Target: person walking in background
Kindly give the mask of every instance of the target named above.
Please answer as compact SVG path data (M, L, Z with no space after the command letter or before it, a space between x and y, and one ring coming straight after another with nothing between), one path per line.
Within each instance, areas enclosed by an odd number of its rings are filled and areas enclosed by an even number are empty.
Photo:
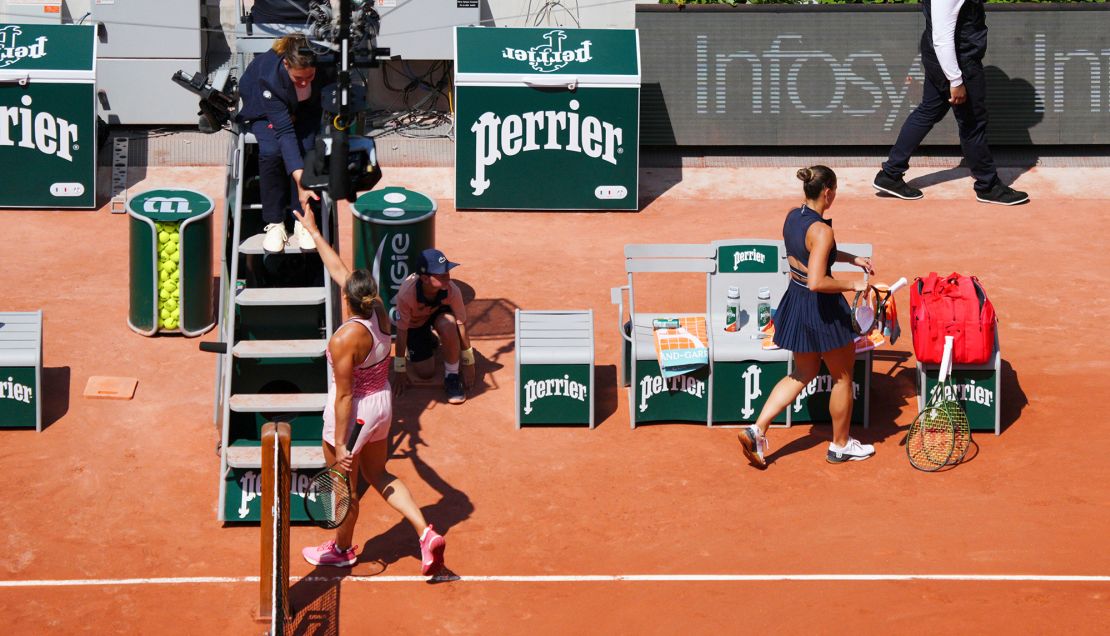
M873 182L875 190L906 200L920 199L924 194L904 181L910 158L930 131L951 109L957 122L961 147L975 180L974 187L977 201L1012 206L1029 200L1028 195L1003 184L999 179L987 141L986 79L982 61L987 49L987 27L985 21L984 0L922 0L925 26L920 45L921 58L925 73L922 100L904 123L894 145Z
M745 455L756 467L765 467L767 447L766 433L773 419L787 407L818 374L823 360L834 382L829 401L833 435L825 459L831 463L863 460L875 454L874 447L849 437L853 400L853 375L856 334L852 324L851 310L842 293L865 290L866 284L863 280L848 282L832 278L832 264L837 261L851 263L873 274L871 259L837 251L831 220L824 217L836 199L836 174L829 167L818 165L796 171L797 176L804 184L805 203L787 214L782 231L790 269L790 281L776 311L774 341L776 345L794 353L794 370L773 388L755 423L741 430L738 437Z
M317 73L314 56L305 52L309 44L303 35L296 34L280 37L270 50L255 57L247 67L240 82L242 106L237 119L257 138L259 155L259 179L264 227L263 249L269 253L283 253L289 236L285 225L287 208L304 210L308 200L318 198L316 194L301 187L300 181L304 168L303 154L312 148L322 115L320 99L323 76ZM314 241L298 220L294 227L294 239L301 250L315 250ZM291 197L291 189L297 193L296 200Z

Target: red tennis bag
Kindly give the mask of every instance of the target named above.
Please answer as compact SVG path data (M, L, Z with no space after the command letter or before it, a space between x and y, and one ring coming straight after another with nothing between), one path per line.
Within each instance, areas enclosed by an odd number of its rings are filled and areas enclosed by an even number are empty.
M954 273L941 278L933 271L927 278L916 277L910 291L911 331L916 358L923 363L940 364L942 356L945 336L954 336L953 361L958 364L981 364L987 362L993 353L997 320L994 308L977 277L969 277Z

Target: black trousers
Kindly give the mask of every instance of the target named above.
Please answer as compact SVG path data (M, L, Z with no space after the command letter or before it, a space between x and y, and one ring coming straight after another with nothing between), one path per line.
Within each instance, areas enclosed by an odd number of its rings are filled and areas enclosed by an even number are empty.
M259 147L259 181L262 209L262 217L265 224L285 222L286 210L293 209L300 211L299 201L295 195L297 188L286 168L277 140L267 120L253 122L251 129L257 139ZM306 126L294 126L302 155L315 145L315 127Z
M986 86L985 75L981 64L969 64L961 67L967 92L967 100L962 104L953 106L948 102L950 91L946 82L941 85L929 78L932 73L926 73L922 100L903 125L896 141L882 167L889 177L899 178L908 170L910 158L933 127L952 111L958 126L961 148L975 179L974 189L981 193L989 191L998 181L997 171L986 138L988 115L986 105Z

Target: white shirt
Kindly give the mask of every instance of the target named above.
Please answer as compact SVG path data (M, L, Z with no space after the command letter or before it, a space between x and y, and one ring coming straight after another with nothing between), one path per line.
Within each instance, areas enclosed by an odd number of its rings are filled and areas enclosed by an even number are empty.
M962 73L958 65L955 48L955 29L959 12L965 0L932 0L930 7L930 15L932 30L932 43L939 63L952 88L963 84Z

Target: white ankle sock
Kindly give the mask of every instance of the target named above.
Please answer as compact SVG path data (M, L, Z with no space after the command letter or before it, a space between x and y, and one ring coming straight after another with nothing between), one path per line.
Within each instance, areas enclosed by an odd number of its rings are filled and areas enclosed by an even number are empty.
M459 370L459 363L457 362L453 364L445 362L444 367L445 365L445 376L452 374L457 374Z
M423 541L430 530L430 526L426 526L425 530L423 532L420 537L420 541Z

